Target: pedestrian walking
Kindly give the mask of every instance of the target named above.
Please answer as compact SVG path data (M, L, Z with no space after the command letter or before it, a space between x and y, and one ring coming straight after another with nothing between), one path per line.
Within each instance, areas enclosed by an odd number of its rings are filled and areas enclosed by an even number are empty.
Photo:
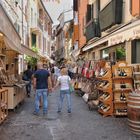
M54 84L56 84L57 80L57 79L60 75L60 70L55 64L54 69Z
M58 113L62 111L62 110L63 101L66 94L67 99L67 103L68 113L71 113L71 96L70 89L71 79L68 75L68 71L67 68L62 68L61 71L61 76L58 77L57 82L55 88L59 86L60 84L60 93L58 107Z
M72 80L74 78L74 74L73 70L72 65L68 65L68 74Z
M32 72L31 67L29 64L26 71L24 71L22 79L26 81L27 81L26 88L26 92L28 97L30 97L31 91L32 80L33 70Z
M54 88L55 83L54 85L54 65L52 65L54 64L50 65L50 71L51 77L52 85Z
M51 92L52 86L49 72L43 68L43 63L41 62L40 61L37 65L38 69L34 74L33 81L33 85L36 92L35 97L35 110L33 114L35 115L39 115L39 111L40 111L39 107L40 103L40 99L43 98L43 115L46 115L48 110L48 98L47 100L48 90L50 90Z

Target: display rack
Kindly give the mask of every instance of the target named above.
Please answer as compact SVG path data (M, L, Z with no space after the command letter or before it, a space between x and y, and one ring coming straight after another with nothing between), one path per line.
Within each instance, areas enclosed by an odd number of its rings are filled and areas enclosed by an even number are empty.
M112 72L113 78L112 77L113 83L113 88L114 102L113 100L114 108L114 115L117 116L126 116L127 114L127 101L129 92L131 92L133 88L132 72L132 68L131 66L127 66L127 63L123 61L118 62L116 65L115 64L112 68Z
M103 68L97 77L96 77L99 81L97 85L97 89L99 90L101 96L99 98L98 112L102 114L104 117L112 115L111 116L113 115L113 105L112 100L113 102L112 86L112 76L111 67L109 68Z
M1 123L5 120L8 115L8 90L6 90L0 89L0 123Z
M132 65L133 69L133 73L134 85L134 89L136 90L140 90L140 64L134 64Z

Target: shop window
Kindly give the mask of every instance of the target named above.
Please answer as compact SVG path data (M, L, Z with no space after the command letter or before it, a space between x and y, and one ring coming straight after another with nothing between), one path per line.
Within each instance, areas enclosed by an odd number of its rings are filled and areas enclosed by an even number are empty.
M101 58L107 60L109 59L109 49L103 49L105 50L101 50Z
M119 60L125 60L126 58L126 52L125 47L121 46L122 47L117 47L116 50L116 59Z
M93 60L95 60L95 52L93 52L92 55Z
M114 52L110 52L109 55L109 59L110 61L115 62L116 60L116 52L112 51Z
M132 54L132 59L131 57L132 63L140 63L140 53L139 55L140 49L140 39L138 40L136 40L132 41L132 52L131 50Z

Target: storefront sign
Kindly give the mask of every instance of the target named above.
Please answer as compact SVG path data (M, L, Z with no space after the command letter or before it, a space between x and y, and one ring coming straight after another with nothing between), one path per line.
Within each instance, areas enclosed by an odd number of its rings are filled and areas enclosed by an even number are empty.
M119 43L124 41L124 37L121 33L120 35L116 35L116 36L110 38L109 41L109 46L116 44L120 44Z
M115 35L110 36L108 40L108 45L110 46L115 45L121 43L125 41L132 40L139 38L140 38L140 25L137 26L132 28L130 28L125 30Z

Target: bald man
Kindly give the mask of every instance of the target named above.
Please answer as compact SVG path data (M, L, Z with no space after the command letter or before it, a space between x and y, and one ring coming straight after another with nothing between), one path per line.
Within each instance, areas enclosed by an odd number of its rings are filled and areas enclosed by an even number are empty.
M48 102L47 98L48 90L48 85L50 86L49 89L50 91L52 88L52 86L49 72L43 68L43 64L42 62L38 62L37 66L37 70L34 74L33 83L34 88L36 92L35 101L35 110L33 114L35 115L39 115L39 111L40 111L39 107L40 103L40 98L43 97L43 115L47 114L48 108Z

